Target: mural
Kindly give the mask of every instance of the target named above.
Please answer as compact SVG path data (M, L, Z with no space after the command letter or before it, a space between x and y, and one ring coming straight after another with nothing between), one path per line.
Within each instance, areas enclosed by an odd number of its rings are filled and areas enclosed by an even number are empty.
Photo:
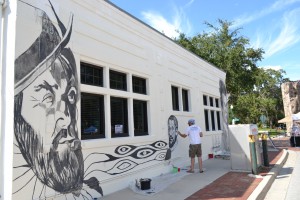
M85 159L85 163L89 163L85 170L85 178L90 178L96 175L102 177L106 174L113 175L117 175L131 170L134 168L144 167L142 165L152 161L162 161L170 159L170 155L168 151L167 143L163 141L156 141L155 143L137 146L133 145L122 145L117 147L114 151L114 155L112 154L101 153L95 152L88 155Z
M175 149L178 143L177 137L178 135L177 130L178 132L178 123L177 118L173 115L171 115L168 119L168 127L169 143L169 147L171 150L172 152Z
M71 37L73 20L73 15L70 16L69 26L65 27L56 14L50 1L50 5L55 16L60 30L58 31L45 12L28 4L26 5L32 7L37 14L39 22L42 27L42 31L40 35L28 49L15 60L15 88L14 111L14 121L15 145L26 162L14 166L14 190L13 194L17 193L32 181L36 182L34 184L32 198L40 198L48 194L47 188L63 194L71 193L78 198L81 194L85 197L90 193L82 194L83 184L103 195L102 189L99 185L99 181L94 177L84 180L84 174L83 155L81 149L81 143L78 138L77 121L78 81L74 56L71 50L66 47ZM17 184L21 177L27 177L29 170L33 172L29 181L24 184ZM37 180L43 185L40 194L36 194ZM21 173L23 168L24 173L17 176L15 174ZM20 158L16 161L20 162Z
M229 142L229 138L228 117L228 105L227 92L225 84L221 79L219 82L219 89L221 100L220 98L221 104L221 110L223 111L222 114L223 130L221 146L222 150L228 153L229 152L230 152Z
M44 199L55 195L64 199L91 199L103 196L103 192L99 180L104 174L112 176L124 173L134 169L139 169L143 164L153 161L161 161L170 159L170 151L165 141L157 141L151 144L138 146L130 145L120 145L111 154L95 152L84 157L77 129L78 111L77 106L80 95L75 59L72 50L67 46L71 38L74 15L70 14L69 23L67 28L58 16L53 5L49 2L53 16L55 16L56 22L52 22L46 12L26 2L19 0L20 5L31 10L36 17L34 23L41 27L41 33L28 49L23 52L15 61L14 129L14 140L13 199L27 199L28 195L33 199Z

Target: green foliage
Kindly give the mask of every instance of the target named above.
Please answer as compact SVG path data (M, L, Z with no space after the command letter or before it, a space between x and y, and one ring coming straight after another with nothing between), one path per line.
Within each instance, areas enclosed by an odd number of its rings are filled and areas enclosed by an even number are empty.
M211 32L204 32L193 37L189 38L183 33L180 33L178 40L175 37L175 42L226 72L226 87L229 94L229 100L228 105L233 105L233 109L230 117L236 117L240 119L240 123L259 123L260 121L259 116L266 115L269 126L273 126L283 114L283 105L280 84L289 80L283 78L284 71L280 70L264 69L258 67L257 62L262 60L264 51L260 48L254 49L247 38L239 35L239 29L232 30L231 27L232 23L227 21L219 20L219 27L206 22L206 25L210 28Z
M174 40L179 44L226 72L226 87L229 94L230 92L231 103L235 102L237 97L241 94L253 90L253 86L256 81L252 75L257 68L256 62L262 59L263 50L251 48L248 39L239 35L239 29L233 30L229 30L232 23L225 21L219 20L220 27L216 27L208 23L205 24L213 30L207 33L199 34L191 38L187 38L184 34L180 34L179 38Z

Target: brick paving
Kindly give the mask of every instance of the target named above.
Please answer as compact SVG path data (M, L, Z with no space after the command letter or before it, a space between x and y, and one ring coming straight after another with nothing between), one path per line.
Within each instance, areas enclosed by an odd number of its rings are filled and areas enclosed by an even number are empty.
M224 175L205 187L196 192L184 200L245 200L248 198L258 185L264 178L258 177L254 177L247 175L250 173L240 172L229 172ZM259 171L259 175L264 176L268 173L280 158L282 154L282 149L287 149L291 150L300 151L300 148L296 148L290 147L289 137L281 137L277 138L271 138L276 147L280 151L268 151L269 166L270 167L262 167ZM269 150L273 147L270 141L268 141L268 150Z

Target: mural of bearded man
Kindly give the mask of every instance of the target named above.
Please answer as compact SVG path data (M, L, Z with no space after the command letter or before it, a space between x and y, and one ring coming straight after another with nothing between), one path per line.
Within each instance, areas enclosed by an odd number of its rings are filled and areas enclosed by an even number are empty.
M44 11L29 4L19 0L21 8L31 9L35 14L41 26L41 33L31 46L15 60L15 83L14 116L15 151L14 166L14 189L13 194L19 197L20 191L26 188L34 188L31 195L32 199L48 197L52 195L63 194L67 199L68 195L72 198L85 198L89 199L103 195L99 182L95 177L84 181L84 165L83 156L81 148L81 142L78 137L77 122L78 112L77 107L78 97L78 82L75 59L71 49L66 47L69 42L72 33L73 15L70 16L69 26L65 27L58 17L51 2L49 2L58 24L59 29L57 29ZM88 191L92 188L92 192Z

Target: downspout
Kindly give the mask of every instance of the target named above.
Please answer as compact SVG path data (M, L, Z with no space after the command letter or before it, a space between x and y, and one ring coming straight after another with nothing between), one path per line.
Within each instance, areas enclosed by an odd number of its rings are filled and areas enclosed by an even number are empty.
M4 151L2 141L3 143L3 137L4 133L1 131L0 131L0 188L0 200L4 199L3 192L4 194L4 189L3 184L4 186L4 179L3 164L4 162L3 157ZM1 17L0 22L0 61L1 65L0 72L1 81L0 82L0 87L1 91L3 90L2 87L2 68L3 64L2 59L3 45L2 47L3 33L3 28L2 24L3 18L2 9L3 11L4 7L5 0L0 0L0 7L1 5L0 14ZM1 94L0 103L0 113L2 113L2 96ZM1 130L2 130L2 114L0 114L0 126Z
M0 131L0 200L4 199L3 192L4 194L4 186L3 188L4 182L3 164L4 162L3 157L4 151L2 143L3 141L3 136L1 136L5 134ZM1 80L0 83L0 89L2 92L2 65L3 67L2 56L3 48L2 43L3 37L2 39L3 33L3 28L2 24L3 18L2 9L3 11L4 7L5 0L0 0L0 7L1 5L0 14L1 17L0 22L0 64L1 62L0 75ZM0 113L2 113L2 96L1 94L0 103ZM2 130L2 114L0 114L0 126L1 130Z
M0 94L1 92L0 101L0 200L12 200L13 169L13 121L14 115L13 116L14 99L14 68L15 42L17 1L18 0L0 0L0 7L1 5L0 14L1 17L0 22Z

